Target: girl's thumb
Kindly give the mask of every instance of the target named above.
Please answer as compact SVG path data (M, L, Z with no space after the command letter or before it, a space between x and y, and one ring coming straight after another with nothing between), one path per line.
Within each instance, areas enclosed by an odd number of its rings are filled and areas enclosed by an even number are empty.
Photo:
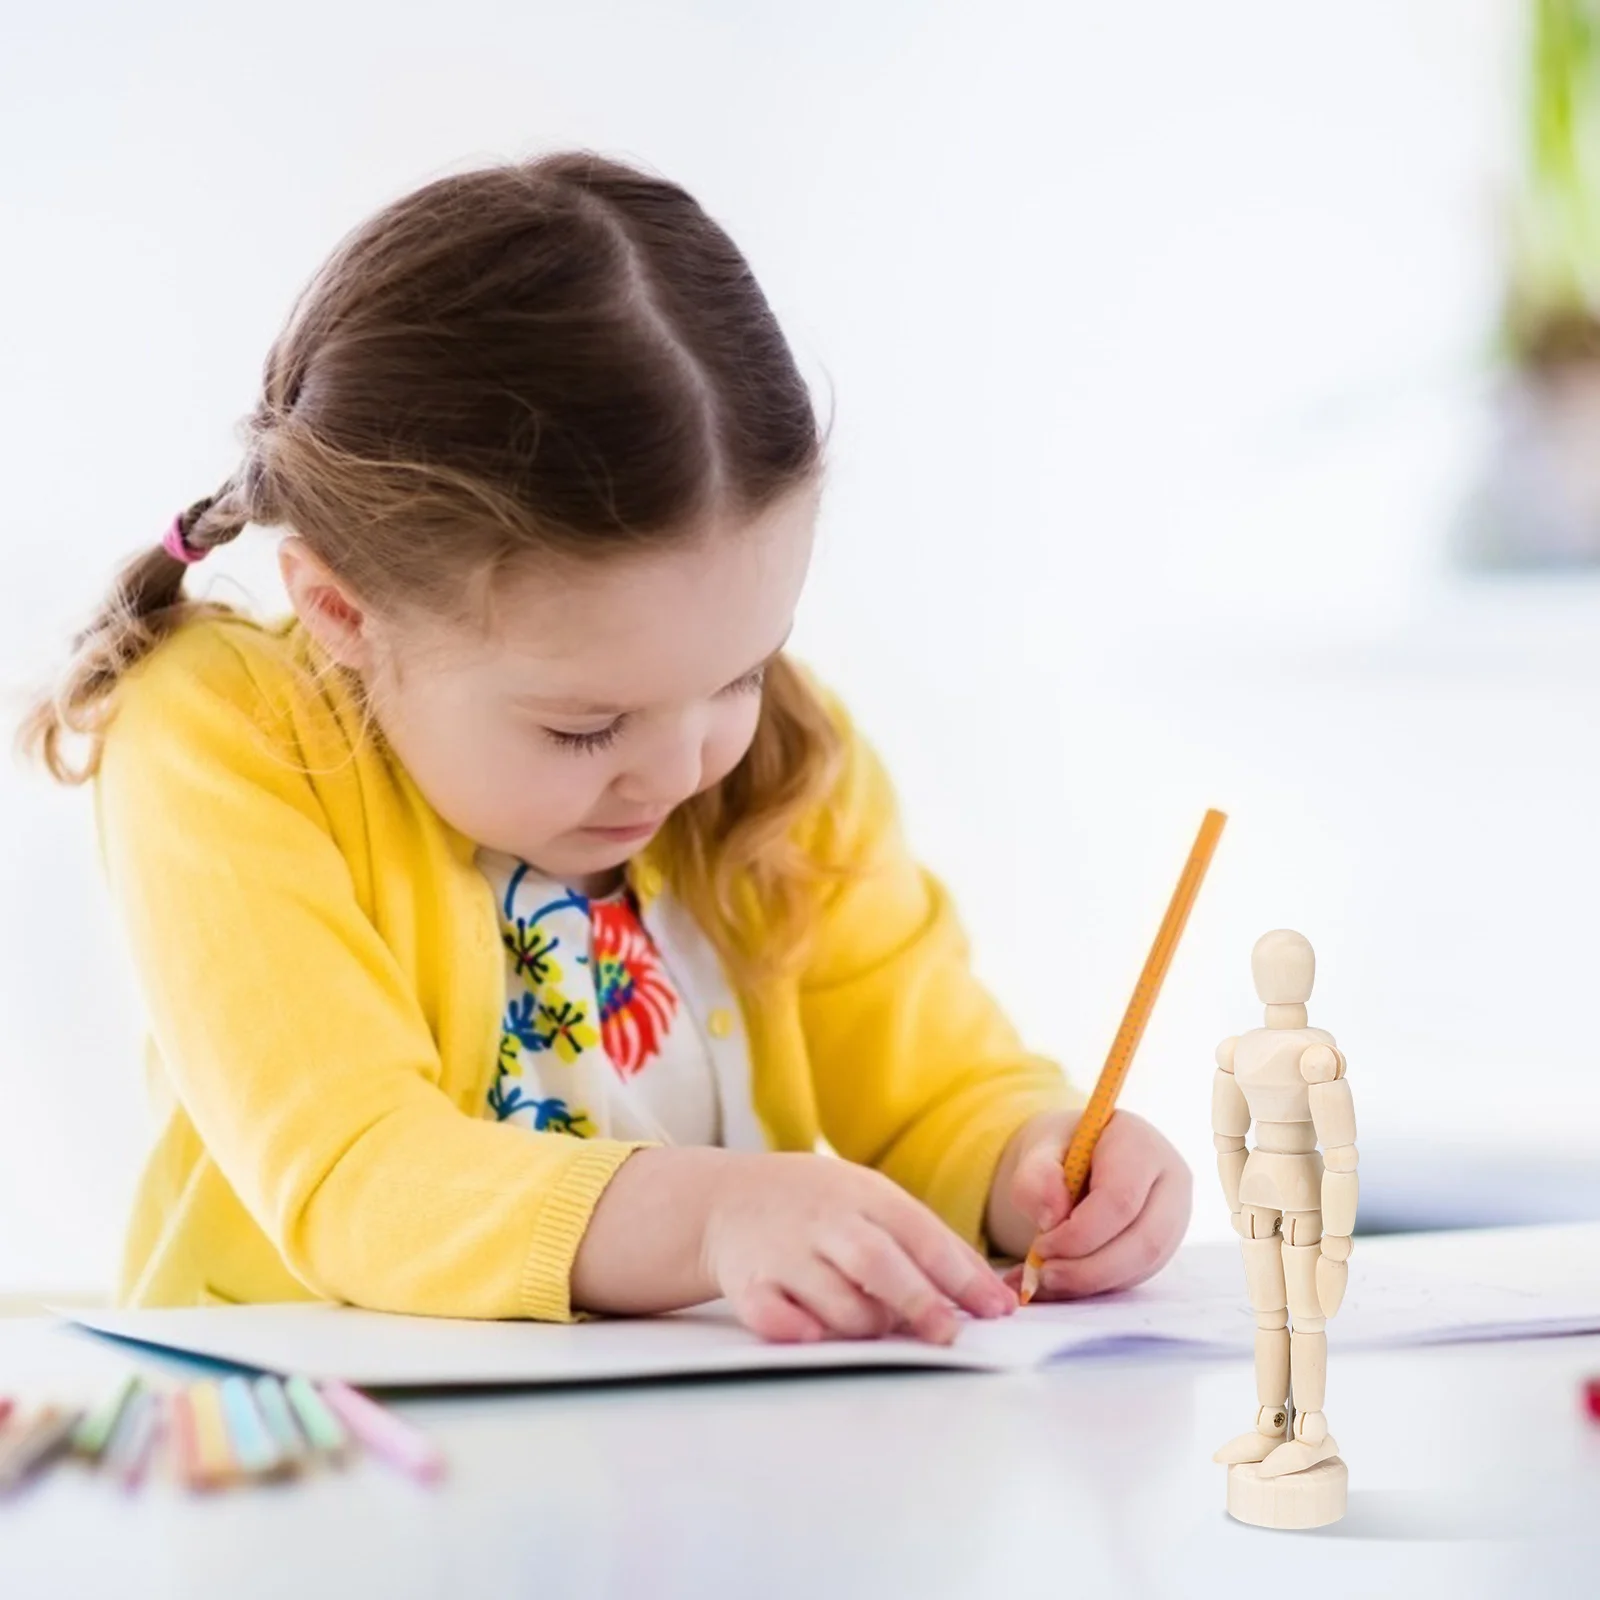
M1019 1210L1029 1217L1042 1234L1063 1222L1070 1207L1062 1167L1066 1144L1065 1137L1043 1139L1026 1153L1018 1164L1014 1184L1014 1200Z

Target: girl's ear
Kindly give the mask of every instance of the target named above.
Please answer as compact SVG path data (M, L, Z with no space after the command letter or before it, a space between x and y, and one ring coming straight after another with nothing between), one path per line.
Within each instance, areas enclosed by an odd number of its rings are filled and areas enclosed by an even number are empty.
M372 667L372 616L302 539L292 535L284 539L279 550L280 572L294 609L302 624L333 660L341 666L364 675Z

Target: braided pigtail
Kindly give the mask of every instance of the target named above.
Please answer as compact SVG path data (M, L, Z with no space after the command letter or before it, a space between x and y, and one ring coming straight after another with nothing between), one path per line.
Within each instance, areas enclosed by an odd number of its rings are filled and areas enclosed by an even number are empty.
M228 608L214 603L185 601L183 590L186 569L210 551L234 540L252 518L243 477L234 477L215 494L195 502L178 515L163 542L131 559L119 572L98 615L73 641L71 659L54 688L42 695L25 716L19 731L18 747L25 756L40 761L58 782L74 786L88 781L97 769L113 690L120 679L184 621L200 614L225 612ZM76 755L68 748L69 736L82 743Z

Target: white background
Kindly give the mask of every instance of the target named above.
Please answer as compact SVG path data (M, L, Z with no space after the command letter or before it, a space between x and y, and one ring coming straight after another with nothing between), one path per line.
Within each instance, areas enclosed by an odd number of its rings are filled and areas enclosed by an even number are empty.
M834 0L519 4L59 5L11 22L0 68L3 528L0 665L10 686L38 678L124 556L225 475L264 353L296 289L347 226L415 183L473 161L579 143L646 162L688 184L744 245L836 420L824 544L796 638L888 753L918 845L958 891L985 972L1035 1043L1093 1077L1204 806L1233 819L1125 1098L1162 1123L1201 1172L1196 1233L1222 1233L1206 1118L1214 1041L1257 1021L1246 959L1257 933L1290 924L1314 939L1324 972L1312 1010L1348 1050L1363 1133L1600 1152L1600 1087L1592 1012L1600 786L1592 709L1600 592L1590 583L1467 584L1446 574L1444 539L1482 451L1497 189L1513 113L1515 9L1507 0L1361 0L1345 5ZM138 1062L139 1007L96 874L88 801L7 769L0 776L0 1286L103 1285L114 1262L127 1193L148 1129ZM276 605L269 534L206 569L204 584ZM179 951L198 981L227 952Z

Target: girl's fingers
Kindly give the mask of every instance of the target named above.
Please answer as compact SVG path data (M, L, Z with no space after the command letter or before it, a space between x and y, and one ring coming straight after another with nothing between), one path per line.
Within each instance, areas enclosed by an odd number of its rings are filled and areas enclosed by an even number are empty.
M823 1325L831 1335L852 1339L871 1339L883 1337L896 1323L895 1309L862 1289L829 1260L814 1255L792 1273L786 1275L785 1292Z
M1062 1167L1066 1143L1066 1138L1042 1140L1029 1150L1018 1165L1012 1181L1012 1202L1018 1211L1031 1222L1040 1233L1048 1232L1061 1224L1071 1208Z
M937 1292L974 1316L986 1318L1008 1315L1017 1308L1016 1296L1007 1289L982 1255L958 1237L929 1210L902 1192L896 1192L889 1201L870 1215L881 1231L890 1237Z
M1147 1203L1132 1225L1116 1234L1107 1244L1087 1255L1054 1257L1045 1261L1041 1277L1042 1292L1053 1298L1072 1298L1129 1287L1151 1276L1172 1257L1183 1237L1189 1214L1189 1185L1186 1175L1163 1172L1150 1190Z
M889 1233L862 1217L842 1227L820 1247L829 1262L854 1285L886 1309L898 1323L903 1323L914 1336L936 1343L949 1343L955 1336L959 1325L946 1297Z
M799 1305L774 1283L753 1284L734 1304L741 1322L759 1337L772 1342L814 1342L825 1337L828 1330L813 1314Z
M1133 1151L1103 1153L1091 1171L1090 1187L1065 1221L1041 1238L1036 1247L1042 1257L1086 1257L1096 1252L1133 1225L1145 1209L1154 1186L1166 1170L1160 1163L1131 1159Z

